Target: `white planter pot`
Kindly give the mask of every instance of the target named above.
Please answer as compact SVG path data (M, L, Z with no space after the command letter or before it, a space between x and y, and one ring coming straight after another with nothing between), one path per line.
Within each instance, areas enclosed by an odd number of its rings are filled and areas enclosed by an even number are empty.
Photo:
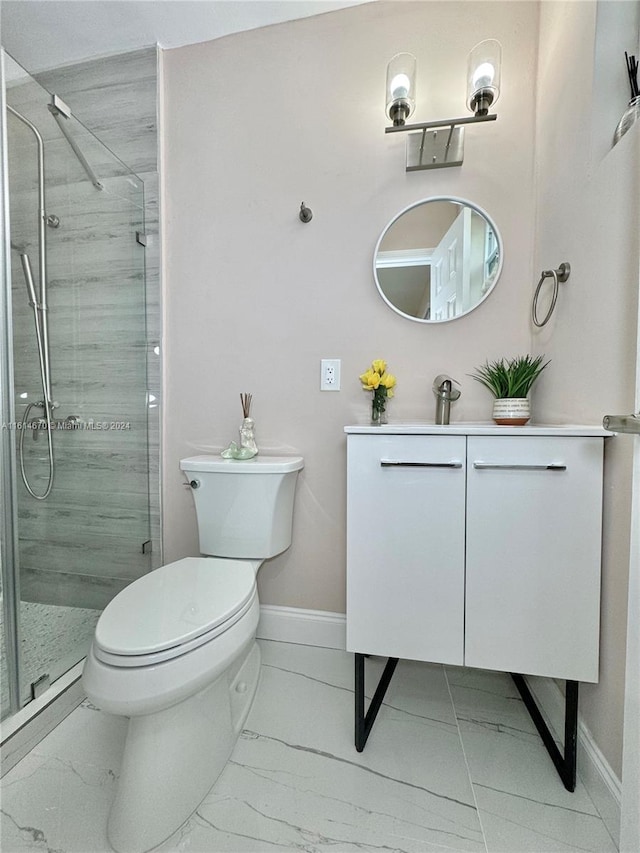
M504 398L500 399L495 399L494 404L492 417L496 424L516 426L524 425L530 420L530 406L528 398Z

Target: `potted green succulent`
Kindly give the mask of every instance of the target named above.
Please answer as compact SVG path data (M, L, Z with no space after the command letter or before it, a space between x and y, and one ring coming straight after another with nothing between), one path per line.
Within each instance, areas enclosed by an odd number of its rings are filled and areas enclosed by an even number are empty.
M533 384L549 363L544 361L544 355L533 358L529 355L484 363L471 376L485 386L494 396L493 420L498 424L511 425L525 425L530 418L530 406L528 396Z

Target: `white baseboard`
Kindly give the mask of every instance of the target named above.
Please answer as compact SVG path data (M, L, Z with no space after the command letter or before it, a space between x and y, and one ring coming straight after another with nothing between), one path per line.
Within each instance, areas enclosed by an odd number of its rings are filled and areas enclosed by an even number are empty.
M577 770L580 777L617 846L620 840L621 782L613 771L595 742L591 733L580 717L578 723L578 739ZM562 740L564 729L564 696L554 680L535 676L527 676L526 680L547 723L558 740Z
M346 619L345 614L280 606L261 605L257 635L259 639L272 640L344 650L346 646Z

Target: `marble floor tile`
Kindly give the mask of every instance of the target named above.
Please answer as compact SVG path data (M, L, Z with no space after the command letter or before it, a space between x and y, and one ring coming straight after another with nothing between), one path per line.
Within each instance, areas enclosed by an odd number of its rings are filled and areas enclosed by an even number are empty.
M538 734L512 678L508 673L485 670L446 666L445 670L458 722L520 736L530 735L533 742L538 742Z
M347 759L326 750L316 750L244 730L230 763L212 792L199 809L191 830L193 848L200 849L237 850L291 849L356 851L382 849L415 853L440 850L485 850L475 808L440 797L422 786L364 766L358 758ZM208 840L196 841L202 827L205 823Z
M111 801L115 791L116 778L111 770L90 765L75 765L67 759L43 757L31 752L4 777L2 784L2 822L0 830L1 848L6 853L28 850L41 850L50 853L86 853L109 850L104 830Z
M98 767L107 770L117 777L120 769L128 723L128 718L102 713L86 699L69 717L64 720L42 741L33 749L32 754L41 757L58 759L78 766L82 765Z
M615 853L617 849L602 820L590 802L586 803L584 790L580 783L576 790L577 798L575 806L556 805L553 794L540 800L490 788L480 784L474 784L480 816L489 853L559 853L563 851L591 851L595 853Z
M457 716L464 750L489 851L509 853L543 853L568 850L587 850L596 853L608 853L617 849L579 777L575 792L567 792L561 781L510 676L504 673L447 668L446 671Z
M261 640L263 666L256 699L229 762L214 787L189 820L156 850L166 853L263 853L294 850L309 853L464 853L546 853L550 851L587 851L612 853L616 850L582 784L573 796L564 790L506 675L405 662L399 664L364 752L358 754L353 745L353 656L344 652ZM124 747L126 720L104 714L85 702L2 779L2 853L39 850L53 853L110 853L105 827ZM367 694L372 693L385 661L373 657L367 660Z
M224 782L232 787L223 795L217 785L213 802L208 799L199 812L201 817L220 814L220 796L235 798L240 810L224 808L225 826L247 827L247 805L253 816L253 836L272 842L279 840L276 828L280 825L291 847L311 842L315 850L337 845L343 850L370 849L381 842L392 849L412 851L451 848L458 850L484 850L484 845L442 668L401 663L364 752L358 755L353 744L353 691L345 685L352 681L353 661L346 653L323 649L313 649L316 666L292 666L291 653L280 658L279 649L265 648L260 701L255 703ZM423 671L422 706L416 704L415 670ZM262 782L250 796L255 777ZM283 697L295 697L295 701L283 703Z

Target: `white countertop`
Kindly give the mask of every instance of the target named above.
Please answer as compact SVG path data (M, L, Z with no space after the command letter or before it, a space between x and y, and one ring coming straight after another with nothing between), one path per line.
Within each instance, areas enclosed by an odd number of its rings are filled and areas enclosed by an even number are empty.
M447 425L438 425L426 422L389 423L381 426L359 425L346 425L343 430L348 434L368 434L372 435L391 434L414 435L475 435L498 436L510 435L541 436L577 436L610 437L615 434L606 430L600 425L528 424L524 426L504 426L489 422L460 422Z

